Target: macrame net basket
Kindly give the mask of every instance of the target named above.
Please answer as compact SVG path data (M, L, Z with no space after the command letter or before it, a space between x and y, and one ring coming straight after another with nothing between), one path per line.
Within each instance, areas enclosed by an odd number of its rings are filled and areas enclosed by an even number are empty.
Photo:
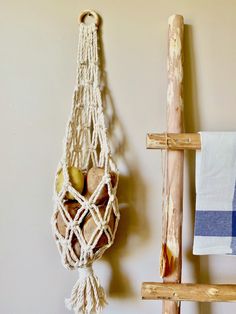
M67 127L64 148L64 153L58 167L55 180L55 207L52 219L53 230L63 265L70 270L79 269L79 278L72 291L71 298L66 300L66 304L69 309L73 309L75 313L100 313L106 302L105 293L92 269L92 263L101 257L105 250L110 247L113 243L119 219L119 212L116 192L118 181L118 170L112 158L108 141L104 118L100 86L97 26L95 23L86 24L81 22L79 28L79 35L77 84L74 93L72 110ZM94 193L88 197L77 191L72 184L69 171L69 167L75 167L80 169L84 175L85 179L89 169L93 167L102 168L104 173ZM73 196L75 209L73 215L69 212L66 197L69 193ZM106 189L108 197L102 207L96 203L100 194ZM63 174L63 182L61 190L57 191L56 186L60 170ZM59 214L63 222L65 230L63 236L58 227L58 218ZM87 221L94 227L89 229L90 233L85 233ZM114 175L116 180L112 182Z

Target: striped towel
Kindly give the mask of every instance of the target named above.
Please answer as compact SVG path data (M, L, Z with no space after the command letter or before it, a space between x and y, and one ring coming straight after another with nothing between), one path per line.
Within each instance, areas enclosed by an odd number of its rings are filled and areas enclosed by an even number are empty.
M236 189L235 185L236 177L236 132L201 132L201 151L196 152L196 207L193 250L193 254L197 255L220 254L230 254L236 255Z

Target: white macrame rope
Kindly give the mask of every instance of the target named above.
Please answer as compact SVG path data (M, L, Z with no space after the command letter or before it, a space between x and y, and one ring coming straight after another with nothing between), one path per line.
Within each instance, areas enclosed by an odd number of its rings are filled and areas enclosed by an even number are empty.
M70 309L74 309L76 313L101 313L103 306L107 304L104 291L100 284L99 280L94 274L92 267L88 266L89 267L79 268L79 279L75 285L72 290L71 297L70 299L66 299L65 302L66 306ZM87 302L83 302L86 298ZM91 300L95 300L92 303Z
M114 240L119 218L119 211L116 193L118 178L118 171L112 158L108 142L103 111L100 87L100 75L99 68L98 47L97 26L93 23L88 25L81 23L79 29L79 44L77 62L77 72L76 85L73 97L73 104L66 131L66 137L64 143L64 152L58 167L55 182L56 187L58 172L62 168L64 181L61 191L57 193L55 188L55 207L52 222L53 229L63 265L68 269L77 269L79 266L79 278L72 291L71 298L66 301L67 306L77 314L81 314L100 313L103 307L106 303L105 293L99 282L98 278L94 274L91 266L93 261L101 257L105 250L111 246ZM70 181L68 170L72 166L76 167L85 173L92 167L100 167L104 168L104 176L94 192L89 199L86 198L74 189ZM75 199L81 205L73 219L66 209L64 200L68 191ZM96 201L105 185L107 188L109 198L106 207L104 215L102 215L96 203ZM90 215L96 226L88 241L84 237L82 227L84 219ZM60 234L57 225L57 220L58 214L60 214L66 227L65 237ZM107 237L107 243L102 247L96 248L97 243L102 235ZM80 254L78 257L73 248L73 239L76 239L80 246ZM114 227L111 231L109 224L111 215L115 216ZM112 186L111 177L111 173L115 174L117 178L115 186Z

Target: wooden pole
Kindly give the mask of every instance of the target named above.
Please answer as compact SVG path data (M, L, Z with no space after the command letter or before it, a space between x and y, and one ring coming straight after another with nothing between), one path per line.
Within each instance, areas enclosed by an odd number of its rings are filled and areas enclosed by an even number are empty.
M161 149L182 150L186 149L193 150L200 150L201 148L201 141L200 134L196 133L166 133L168 134L163 133L159 134L160 133L149 133L151 134L147 134L146 145L147 149Z
M178 283L181 282L182 260L182 239L183 185L183 171L184 151L168 151L167 154L167 196L167 206L165 206L163 214L162 254L161 259L161 269L164 282ZM183 132L183 41L184 21L182 16L178 15L171 15L168 21L168 55L167 64L168 78L167 101L167 133L179 133ZM163 301L163 314L180 314L180 303L173 301Z
M236 285L232 284L192 284L186 283L182 284L172 283L162 283L148 282L142 284L142 298L145 300L166 300L183 301L206 302L236 302Z

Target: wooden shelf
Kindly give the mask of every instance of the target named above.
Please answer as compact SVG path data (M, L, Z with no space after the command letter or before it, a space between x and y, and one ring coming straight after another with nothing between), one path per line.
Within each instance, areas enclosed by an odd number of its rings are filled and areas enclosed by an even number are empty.
M147 134L146 145L147 149L162 149L181 150L188 149L193 150L197 150L201 149L201 147L200 134L196 133L164 133L149 133L151 134Z
M183 301L208 302L236 302L236 284L192 284L186 283L184 284L172 283L143 282L142 287L142 300L160 300Z

